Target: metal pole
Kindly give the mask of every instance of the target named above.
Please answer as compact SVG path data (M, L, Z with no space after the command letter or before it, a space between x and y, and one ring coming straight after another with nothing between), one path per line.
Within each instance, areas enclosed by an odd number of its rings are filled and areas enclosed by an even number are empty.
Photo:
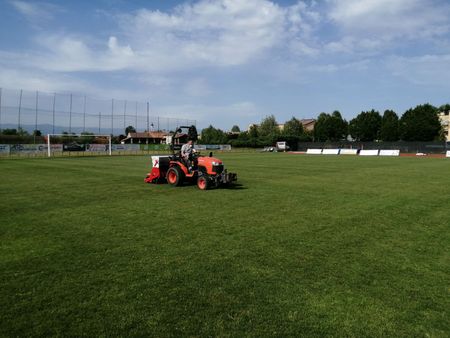
M86 96L85 94L84 99L83 115L83 132L85 132L85 126L86 110Z
M138 130L138 124L137 126L138 122L138 103L136 100L135 111L136 116L135 119L135 128L137 132Z
M126 123L126 114L127 104L127 100L125 100L124 103L124 121L123 125L124 131L125 133Z
M71 133L71 129L72 115L72 92L70 95L70 102L69 117L69 134Z
M55 107L56 97L56 93L54 93L53 106L53 123L52 132L54 135L55 131Z
M110 136L109 139L109 154L111 157L112 153L112 148L111 150L112 146L112 141L111 140L112 136Z
M22 98L23 90L20 90L19 104L18 117L18 129L22 128L21 127L21 110Z
M99 121L98 132L100 135L101 131L101 112L99 112Z
M147 102L147 132L151 131L149 129L149 102Z
M35 130L33 134L34 134L33 141L34 139L34 145L36 142L36 135L38 123L38 91L36 91L35 114Z
M48 153L48 157L51 157L51 149L50 138L50 134L47 134L47 139Z
M39 98L38 93L40 92L36 91L36 95L35 110L35 130L37 130L38 120L38 100Z
M157 118L157 131L160 131L159 120L159 115Z
M2 110L1 112L2 97L2 88L0 88L0 132L2 129L2 123L1 118L2 116L1 117Z
M114 104L114 99L112 99L112 103L111 114L111 135L113 135L113 120Z

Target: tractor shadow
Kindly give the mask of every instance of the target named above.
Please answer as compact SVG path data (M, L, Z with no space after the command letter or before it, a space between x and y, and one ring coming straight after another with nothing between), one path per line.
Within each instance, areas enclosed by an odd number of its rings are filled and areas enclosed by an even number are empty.
M245 190L249 188L245 186L245 185L237 183L227 186L221 187L218 189L233 190Z
M208 189L208 191L219 190L245 190L249 188L242 184L231 184L233 185L225 186L220 186L216 188L214 187ZM188 189L197 188L195 184L183 184L177 187L175 188L177 189Z

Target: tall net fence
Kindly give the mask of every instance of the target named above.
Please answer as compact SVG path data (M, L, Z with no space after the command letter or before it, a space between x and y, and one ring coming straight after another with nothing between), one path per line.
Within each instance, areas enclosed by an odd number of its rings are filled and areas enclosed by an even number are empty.
M70 93L50 93L38 91L31 91L0 88L0 130L7 129L22 129L31 133L35 130L39 130L42 134L55 133L80 133L85 132L118 135L125 134L125 127L132 126L138 131L170 131L181 125L196 125L196 121L191 119L168 117L152 110L148 102L143 102L114 99L102 99Z

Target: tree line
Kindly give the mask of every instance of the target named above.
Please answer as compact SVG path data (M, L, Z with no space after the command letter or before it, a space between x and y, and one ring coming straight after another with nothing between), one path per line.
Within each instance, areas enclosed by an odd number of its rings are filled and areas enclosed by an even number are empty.
M315 127L314 135L316 141L338 141L346 139L365 142L382 141L388 142L403 141L421 141L423 142L445 140L445 136L438 116L439 112L448 112L450 109L450 105L444 105L438 108L428 104L423 104L409 109L400 117L392 110L385 110L383 114L373 109L369 111L363 111L347 123L337 111L330 115L323 113L319 115Z
M385 110L383 114L373 109L369 111L363 111L350 121L346 121L338 110L331 113L321 113L317 118L313 131L304 130L302 123L294 117L284 123L284 127L280 128L275 116L271 115L264 118L259 125L251 125L248 131L241 131L237 125L233 126L230 132L226 132L211 125L207 128L203 129L201 135L201 142L205 144L230 144L237 147L257 147L274 145L278 141L286 141L290 144L295 144L299 142L315 142L360 141L364 142L383 141L387 142L404 141L444 141L445 137L439 117L439 112L450 112L450 103L438 108L429 104L423 104L407 110L400 118L393 110Z

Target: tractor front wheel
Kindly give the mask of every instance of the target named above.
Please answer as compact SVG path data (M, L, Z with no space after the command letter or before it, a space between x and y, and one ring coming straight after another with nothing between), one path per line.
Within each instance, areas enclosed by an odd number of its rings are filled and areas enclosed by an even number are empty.
M197 180L197 185L200 190L205 190L209 189L210 185L210 181L209 180L206 176L202 175L204 176L199 176Z
M170 185L176 186L180 186L183 182L184 178L184 174L182 170L180 168L176 167L172 167L168 169L166 177L167 181Z

